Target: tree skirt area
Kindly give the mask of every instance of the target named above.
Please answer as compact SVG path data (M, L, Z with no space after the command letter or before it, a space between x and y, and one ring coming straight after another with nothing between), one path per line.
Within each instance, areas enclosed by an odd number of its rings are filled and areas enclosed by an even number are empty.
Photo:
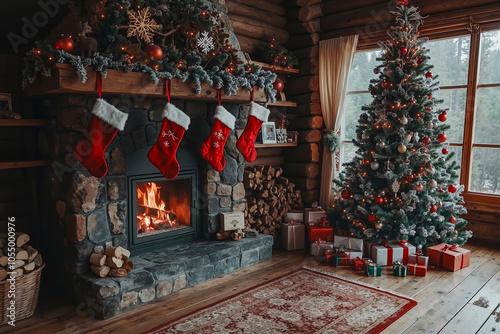
M379 333L417 304L414 300L406 297L338 277L331 274L308 268L302 268L232 296L180 318L161 325L142 334L187 333L266 333L323 333L327 334L346 333Z

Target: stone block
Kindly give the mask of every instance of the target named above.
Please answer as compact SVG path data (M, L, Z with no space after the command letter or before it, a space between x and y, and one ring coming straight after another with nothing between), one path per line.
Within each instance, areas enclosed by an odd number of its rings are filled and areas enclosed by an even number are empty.
M214 234L218 232L220 228L219 216L217 212L216 214L208 214L206 217L206 225L207 233L210 234Z
M221 183L217 185L217 195L222 196L230 196L232 192L232 187L229 185L223 184Z
M101 311L97 315L99 319L108 319L117 315L120 313L120 298L118 297L112 297L114 298L109 298L102 301L101 304Z
M206 178L205 178L207 182L218 182L222 179L220 177L220 173L214 170L207 170L206 173Z
M217 184L213 182L208 182L210 183L205 183L204 187L205 195L210 196L215 194L217 188Z
M96 178L92 176L86 176L82 174L74 174L72 180L72 182L67 194L68 202L71 208L75 212L83 212L88 213L104 205L106 195L105 190L104 180Z
M245 198L245 188L243 183L239 183L235 185L232 190L232 200L237 201Z
M159 122L160 122L163 120L162 116L164 109L165 105L155 105L150 109L148 114L149 118L150 121Z
M122 136L120 138L120 146L125 154L129 155L135 151L135 146L131 135L129 133L128 135Z
M225 148L227 153L234 158L238 158L237 157L240 153L236 146L237 138L235 135L230 135L227 140L225 146Z
M218 198L214 196L210 196L209 198L208 196L208 213L210 214L214 214L218 213L219 209L219 203Z
M245 104L240 104L239 107L239 117L237 118L243 119L247 119L249 115L249 106Z
M239 105L235 103L224 103L224 108L236 118L238 118L239 112Z
M136 97L133 99L133 103L134 109L149 109L151 106L151 100L150 98L140 97Z
M91 215L88 216L87 221L87 233L89 240L95 243L101 243L106 242L111 240L110 228L107 221L107 217L106 213L104 209L99 209L94 211Z
M208 123L203 119L192 119L188 129L185 134L186 138L193 142L197 150L199 150L204 141L207 139L210 133L211 129Z
M120 291L119 285L111 277L107 277L92 280L92 289L97 297L101 299L106 299L118 295Z
M189 249L182 250L174 250L166 249L158 252L148 253L140 256L143 258L152 262L164 265L178 265L187 270L209 263L209 259L208 255L199 253L195 250ZM144 269L150 270L150 268L148 267Z
M76 243L81 241L85 238L86 234L86 216L72 214L65 217L65 229L67 237L70 242Z
M239 256L233 256L233 257L222 260L219 262L215 264L214 271L214 277L216 277L230 273L239 269L240 267L240 260Z
M87 262L76 262L74 265L73 270L73 274L74 272L77 276L78 275L84 274L90 271L90 264Z
M168 295L172 292L173 286L171 279L166 281L164 281L157 284L156 290L156 294L157 298L161 298L166 296Z
M268 260L270 260L272 257L272 245L268 245L261 247L259 250L259 261L262 262Z
M75 246L77 261L88 261L92 252L92 248L93 248L91 243L85 240L81 242L75 245Z
M167 262L165 263L157 263L144 267L144 269L152 273L158 282L159 281L171 280L180 275L185 273L185 269L186 267L185 263L175 263Z
M245 210L246 206L246 199L245 201L236 203L233 203L232 210L234 212L243 212Z
M69 106L75 106L86 107L87 97L86 95L70 94L61 94L63 95L59 95L59 104L64 107Z
M138 293L134 291L131 292L123 293L121 299L121 301L120 306L122 310L125 309L129 308L136 305L137 303L137 301Z
M127 201L122 201L108 204L108 215L111 226L111 230L113 234L120 234L125 233L125 223L127 216Z
M132 132L132 138L134 142L135 149L138 150L147 146L146 131L142 128Z
M187 285L190 286L206 281L213 278L214 276L214 266L211 264L205 264L207 265L200 266L188 272L187 277Z
M126 174L127 167L125 158L122 152L119 148L115 148L110 151L109 157L108 170L108 175L122 175Z
M238 243L240 247L242 252L252 249L256 249L261 247L264 246L271 245L272 247L273 242L273 238L271 235L259 234L257 237L253 238L245 238L241 239Z
M153 300L155 297L155 289L153 288L149 288L141 290L140 290L138 294L140 302L142 303L146 303Z
M142 129L146 126L147 118L146 111L134 111L130 113L129 112L128 117L124 129L120 134L126 134L130 133L135 129Z
M187 285L186 275L181 275L183 276L180 276L174 281L173 292L176 292L186 287Z
M241 268L244 268L251 265L257 264L260 260L259 254L259 250L257 249L250 249L252 250L245 251L241 253Z
M127 249L128 245L128 239L126 235L124 234L121 234L117 235L113 235L112 240L112 245L115 246L120 246L126 249Z
M135 289L139 289L147 287L153 286L155 281L153 275L149 272L143 269L138 269L134 268L126 277L115 277L113 278L120 286L122 292L127 292Z
M241 130L245 129L247 122L247 120L245 119L237 119L235 123L235 129L240 130ZM238 137L239 139L239 136Z
M147 144L149 146L153 145L156 141L158 137L156 128L156 124L149 124L145 127Z
M244 163L244 159L242 155L239 155L237 161L239 163L238 167L238 171L237 180L239 182L243 182L244 178L244 170L245 166ZM242 159L241 161L239 160Z
M186 103L184 112L192 119L198 118L201 119L205 119L207 116L207 106L205 102L189 101L186 102Z
M75 108L66 108L62 110L59 115L59 120L62 126L67 129L77 131L86 131L88 124L87 112L86 108L80 107Z
M232 202L230 197L223 197L219 198L219 206L222 208L227 208L231 206Z
M237 242L227 241L206 241L194 242L190 245L190 249L199 253L208 255L211 263L216 263L220 261L234 256L240 253L240 248Z
M113 178L108 178L107 182L108 186L108 199L113 201L116 200L122 200L126 199L128 194L127 193L128 189L127 188L127 181L126 177L111 177Z
M229 185L234 185L237 181L237 171L238 165L235 159L228 155L225 155L226 161L226 165L224 169L220 172L220 177L222 182Z

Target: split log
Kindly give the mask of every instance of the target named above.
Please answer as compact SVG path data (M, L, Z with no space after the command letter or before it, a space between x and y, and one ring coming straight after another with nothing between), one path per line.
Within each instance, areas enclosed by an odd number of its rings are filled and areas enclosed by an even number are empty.
M90 263L97 266L104 266L106 263L106 255L103 253L93 253L90 257Z
M120 246L114 246L107 249L106 249L105 253L107 257L115 257L115 258L127 260L130 256L130 252L122 247Z
M124 261L128 261L130 257L131 254L130 251L120 247L122 252L122 258Z
M23 260L27 261L29 257L28 252L22 248L16 247L15 250L15 259L19 260Z
M299 117L289 120L289 129L294 130L316 129L322 128L323 124L323 117L321 116L313 116L311 117Z
M317 4L302 7L299 12L298 15L298 19L303 22L309 21L316 18L323 16L322 5L321 3L317 3Z
M114 257L108 257L106 261L107 261L107 265L112 268L121 268L123 265L124 261L121 259Z
M286 45L291 49L298 49L313 46L318 44L320 40L320 36L319 33L314 33L312 34L308 34L296 35L291 37L287 40Z
M32 262L36 257L38 254L38 250L29 245L25 245L22 247L28 254L28 262Z
M308 163L299 162L295 163L288 163L283 167L286 174L291 177L293 176L300 177L314 178L319 175L319 167L317 163Z
M1 268L0 269L0 281L2 281L8 276L8 272L5 269Z
M298 142L301 143L307 142L305 143L314 142L318 142L322 139L322 135L320 130L314 129L312 130L306 130L298 131Z
M26 263L25 261L21 260L15 260L13 264L13 268L16 269L21 267L25 265Z
M38 268L42 266L43 265L43 261L42 257L40 253L38 253L34 259L33 261L35 264L36 268Z
M319 151L318 144L314 143L310 143L306 144L302 144L295 147L288 148L285 152L285 157L286 161L290 161L295 162L299 161L302 162L318 162L320 155Z
M0 259L0 266L4 267L7 266L8 262L8 257L6 256L1 256Z
M114 269L110 269L110 270L107 275L107 276L114 277L123 277L127 276L127 270L120 268L112 268Z
M318 115L322 115L321 103L314 102L316 103L302 104L298 104L296 108L293 109L295 115L302 116Z
M296 95L305 93L309 91L310 92L319 91L319 77L315 75L311 76L307 76L289 79L287 83L287 93L291 95Z
M28 242L29 242L30 238L31 237L27 234L21 232L17 232L16 234L15 232L15 241L16 247L21 247Z
M17 268L13 270L8 271L10 272L10 276L13 277L18 278L22 276L23 276L23 270L21 268Z
M91 265L91 271L95 273L97 275L102 278L107 276L111 268L107 266L101 266Z
M237 15L250 18L261 21L279 28L283 28L286 24L286 18L282 15L277 15L269 11L257 10L254 8L238 2L232 1L225 2L228 9L228 16L231 18L232 15Z
M34 270L36 266L34 262L29 262L31 263L28 263L21 267L22 271L23 269L23 274L26 274Z
M134 267L134 265L132 261L129 260L125 262L124 263L122 267L124 269L128 272L130 272Z

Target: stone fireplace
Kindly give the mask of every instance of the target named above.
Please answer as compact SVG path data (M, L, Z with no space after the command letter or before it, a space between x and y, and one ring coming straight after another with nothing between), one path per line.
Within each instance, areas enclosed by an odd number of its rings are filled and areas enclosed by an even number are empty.
M237 118L235 130L231 132L225 147L226 166L222 172L216 172L201 158L200 147L211 130L216 103L174 99L174 104L191 118L191 123L183 138L177 154L181 170L176 179L166 180L147 158L147 153L156 140L160 131L166 98L153 98L128 95L104 96L106 100L129 115L125 129L119 132L107 149L108 174L102 178L92 177L84 167L73 158L72 149L83 136L91 116L90 111L95 101L95 96L76 94L59 94L32 100L34 105L52 121L51 126L40 133L39 144L41 151L53 160L53 165L42 170L40 193L42 215L47 227L41 234L47 245L45 256L47 264L44 274L66 296L70 296L84 307L89 309L99 318L108 318L127 310L161 298L178 290L271 258L273 238L267 235L244 239L238 242L215 240L215 234L219 229L219 214L225 212L245 210L245 189L243 185L244 160L236 148L237 133L244 128L248 114L248 105L235 103L223 103L224 107ZM109 246L121 246L131 251L135 268L125 278L99 278L89 271L89 258L92 252L105 250Z

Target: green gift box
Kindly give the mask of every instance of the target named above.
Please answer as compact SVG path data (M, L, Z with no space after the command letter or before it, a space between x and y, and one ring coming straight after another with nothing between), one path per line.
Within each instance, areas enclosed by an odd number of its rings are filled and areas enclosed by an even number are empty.
M366 277L367 276L381 276L381 274L382 270L380 266L375 263L368 263L370 264L366 264L364 269Z
M397 262L393 264L393 274L394 276L405 277L407 276L408 267L398 262Z
M338 267L345 267L349 266L349 261L350 259L348 254L344 253L338 253L334 255L335 262L335 266Z

